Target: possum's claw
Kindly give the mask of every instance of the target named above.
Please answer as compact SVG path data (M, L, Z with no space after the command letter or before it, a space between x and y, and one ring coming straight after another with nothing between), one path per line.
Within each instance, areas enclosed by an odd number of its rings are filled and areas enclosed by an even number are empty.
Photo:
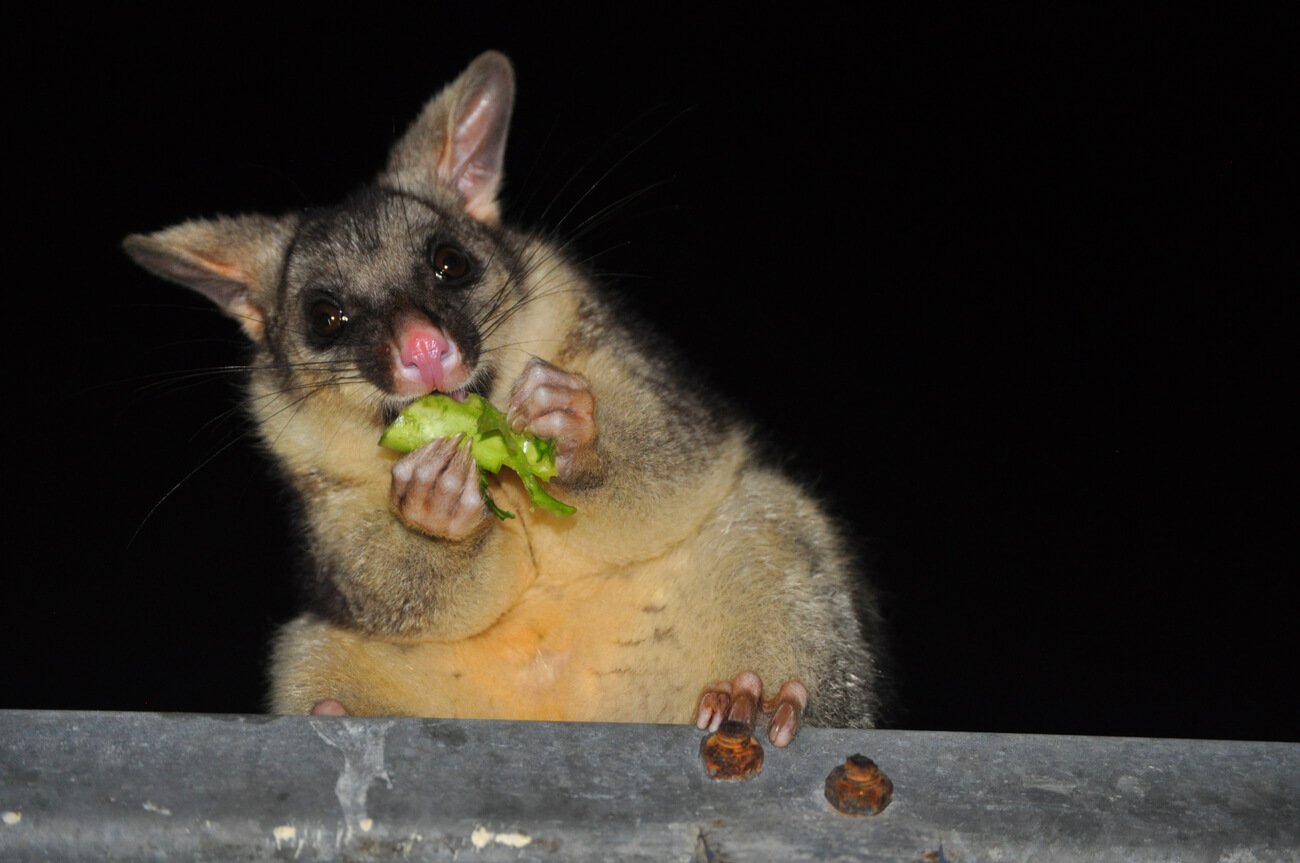
M792 679L784 682L774 698L764 704L764 711L773 714L769 724L769 737L775 746L782 747L787 746L793 739L797 732L802 715L808 700L808 693L805 686L798 680Z
M718 681L706 687L700 698L697 709L696 726L703 730L716 731L724 720L741 721L752 728L761 709L762 715L769 716L768 737L776 747L785 747L793 740L808 699L807 690L800 681L792 679L784 682L774 697L766 701L762 700L763 683L758 675L752 672L742 672L730 681Z
M701 696L696 719L697 728L716 732L722 721L735 720L753 727L762 691L762 683L758 675L751 672L743 672L730 681L717 681L707 687Z

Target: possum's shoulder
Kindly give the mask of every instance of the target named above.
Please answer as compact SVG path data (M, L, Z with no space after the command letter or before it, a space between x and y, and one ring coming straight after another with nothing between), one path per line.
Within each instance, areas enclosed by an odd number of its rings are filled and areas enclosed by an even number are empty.
M578 304L556 363L563 367L583 358L588 369L598 375L626 385L629 392L655 398L640 406L648 412L658 403L671 411L679 422L749 434L751 424L741 407L711 381L711 373L688 355L671 337L620 294L595 283Z

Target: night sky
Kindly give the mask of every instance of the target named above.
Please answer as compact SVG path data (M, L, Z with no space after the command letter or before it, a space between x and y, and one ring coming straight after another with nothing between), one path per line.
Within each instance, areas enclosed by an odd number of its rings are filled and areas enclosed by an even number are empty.
M643 324L674 341L701 384L726 394L845 524L883 597L891 634L896 728L1299 740L1292 585L1297 576L1294 432L1296 302L1295 151L1284 146L1283 44L1267 20L1246 27L1198 15L1055 13L1051 19L858 20L849 10L700 20L682 13L601 24L597 39L576 19L523 20L503 4L478 3L409 21L262 20L167 32L143 21L110 38L89 21L17 21L10 78L8 247L20 264L9 272L10 440L2 707L244 712L261 709L268 637L294 614L296 537L285 496L246 434L236 375L207 373L244 357L240 331L200 298L138 270L118 248L122 236L216 213L279 212L335 201L369 179L421 104L485 48L513 58L519 86L503 201L508 222L568 235Z

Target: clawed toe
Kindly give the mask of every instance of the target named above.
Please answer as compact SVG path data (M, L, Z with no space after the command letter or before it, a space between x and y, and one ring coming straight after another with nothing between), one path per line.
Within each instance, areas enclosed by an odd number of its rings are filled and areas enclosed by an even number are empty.
M774 697L766 701L762 700L763 684L758 675L747 671L739 674L731 680L716 681L705 688L699 699L696 716L696 726L702 730L716 731L724 720L739 721L753 728L760 713L769 717L768 736L774 746L787 747L797 733L800 721L808 699L807 690L800 681L792 679L783 683Z

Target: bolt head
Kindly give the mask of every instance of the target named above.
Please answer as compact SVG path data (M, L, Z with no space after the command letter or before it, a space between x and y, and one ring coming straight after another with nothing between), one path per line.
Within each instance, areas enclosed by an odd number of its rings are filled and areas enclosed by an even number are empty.
M876 815L885 809L892 800L893 784L887 775L868 757L856 753L846 759L845 764L835 767L827 777L825 787L825 797L837 811L850 815Z
M763 759L763 748L752 735L750 726L744 723L730 720L722 723L717 731L704 739L701 744L701 753L707 774L715 780L742 780L756 775L761 771Z

